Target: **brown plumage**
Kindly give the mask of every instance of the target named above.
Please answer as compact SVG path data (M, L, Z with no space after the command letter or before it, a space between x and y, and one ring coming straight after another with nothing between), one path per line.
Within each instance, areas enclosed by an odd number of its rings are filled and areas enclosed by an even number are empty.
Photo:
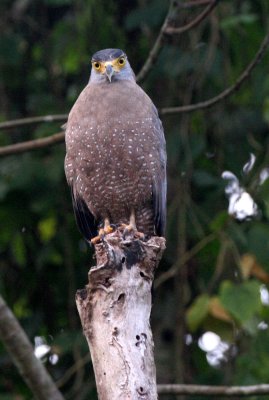
M85 238L89 240L96 235L98 226L106 220L111 224L128 224L133 210L137 230L147 235L163 235L165 227L166 201L166 162L165 143L162 125L158 117L156 109L151 100L140 87L136 84L133 73L125 55L121 50L108 49L96 53L93 58L93 64L102 64L103 72L96 71L93 66L90 81L78 98L69 115L66 131L66 150L65 169L67 180L71 188L74 209L78 225ZM124 67L119 64L122 57L125 61ZM111 77L111 67L113 71Z

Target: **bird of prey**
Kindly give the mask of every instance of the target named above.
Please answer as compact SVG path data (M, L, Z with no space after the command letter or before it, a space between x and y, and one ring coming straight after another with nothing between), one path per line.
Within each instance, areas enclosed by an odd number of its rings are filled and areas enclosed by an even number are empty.
M102 235L112 232L111 226L123 226L127 230L142 233L146 237L154 235L164 236L166 213L166 154L164 133L156 108L146 93L136 84L135 76L125 53L119 49L103 49L94 54L91 61L92 67L89 83L80 94L69 115L66 130L66 147L65 170L67 181L71 189L74 210L78 227L87 241L95 243Z

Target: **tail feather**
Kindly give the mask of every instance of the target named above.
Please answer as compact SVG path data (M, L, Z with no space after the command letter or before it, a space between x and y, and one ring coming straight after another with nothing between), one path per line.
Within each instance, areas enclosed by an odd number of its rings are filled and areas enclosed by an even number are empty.
M73 188L71 186L71 192L73 207L78 228L87 241L90 241L93 237L97 236L98 230L97 231L98 223L86 204L83 199L78 196L77 193L75 196Z

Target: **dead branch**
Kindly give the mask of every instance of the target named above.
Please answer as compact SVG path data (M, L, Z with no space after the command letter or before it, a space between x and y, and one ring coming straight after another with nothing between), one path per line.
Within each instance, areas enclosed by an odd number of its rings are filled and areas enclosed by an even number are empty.
M208 4L212 3L212 0L197 0L189 1L185 3L182 3L181 0L178 1L180 2L177 2L178 6L182 8L189 8L208 5Z
M209 3L209 4L199 15L187 24L181 27L171 27L167 26L165 30L165 33L170 35L177 34L181 34L195 27L201 23L212 11L216 6L218 4L219 0L214 0Z
M228 97L238 90L241 86L250 76L255 67L257 66L264 56L267 49L269 45L269 32L264 38L256 54L253 59L239 77L234 84L216 96L208 100L194 104L184 106L168 107L159 109L159 114L162 115L191 112L199 110L208 108L227 98Z
M59 122L67 120L68 116L68 114L57 114L55 115L50 115L42 116L32 117L17 119L9 121L5 121L0 123L0 130L5 129L9 129L19 127L21 126L35 124L45 122Z
M164 43L165 35L166 28L168 27L170 15L172 7L172 3L171 1L170 6L168 12L162 26L155 42L144 64L139 72L136 77L136 82L140 82L145 79L145 78L150 71L157 60L159 54L161 50L163 43Z
M38 149L54 145L55 144L63 142L65 136L64 132L60 132L44 138L36 139L15 144L6 146L0 147L0 156L5 156L15 154L23 153L29 151Z
M78 361L75 362L64 374L58 381L57 379L56 386L59 388L65 385L72 377L76 372L82 368L88 363L92 360L91 359L90 353L87 353L85 356Z
M165 19L157 38L152 48L149 53L148 57L140 71L136 76L137 82L140 82L145 79L145 78L152 68L156 62L165 40L166 35L176 34L180 34L186 32L191 29L195 27L205 19L215 7L219 0L213 0L203 12L187 24L181 27L175 28L169 26L170 22L170 17L171 11L173 7L180 7L181 5L180 3L178 4L172 1Z
M246 397L244 396L263 395L269 395L269 384L263 384L248 386L217 386L195 385L173 384L163 385L158 385L158 393L161 394L191 395L212 396L219 396L224 397L235 396Z
M41 361L35 357L32 346L28 338L22 328L2 297L0 295L0 338L13 360L13 361L22 377L33 393L36 399L41 400L64 400Z
M208 244L214 240L216 239L217 235L218 234L212 233L205 237L188 251L185 252L182 257L175 262L170 269L169 269L165 272L164 272L157 278L156 279L154 283L154 289L156 289L165 282L175 276L176 276L180 268L189 261L197 254Z
M95 246L97 266L92 268L89 273L89 283L86 288L78 291L76 297L76 301L84 333L90 349L94 370L99 400L157 400L156 376L153 352L153 341L149 321L151 309L151 290L154 273L164 250L165 242L164 238L154 237L145 242L132 238L124 239L121 232L117 231L106 236L103 242Z

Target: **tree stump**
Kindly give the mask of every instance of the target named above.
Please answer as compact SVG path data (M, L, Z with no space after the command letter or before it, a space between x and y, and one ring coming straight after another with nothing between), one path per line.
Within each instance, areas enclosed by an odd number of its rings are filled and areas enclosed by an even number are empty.
M89 271L89 283L86 288L78 291L76 295L76 301L84 333L90 349L94 370L99 400L157 400L156 373L153 352L154 345L149 321L151 309L151 291L154 274L165 248L165 239L160 237L152 237L146 242L130 237L125 240L121 232L117 230L105 237L104 241L95 246L97 265Z

